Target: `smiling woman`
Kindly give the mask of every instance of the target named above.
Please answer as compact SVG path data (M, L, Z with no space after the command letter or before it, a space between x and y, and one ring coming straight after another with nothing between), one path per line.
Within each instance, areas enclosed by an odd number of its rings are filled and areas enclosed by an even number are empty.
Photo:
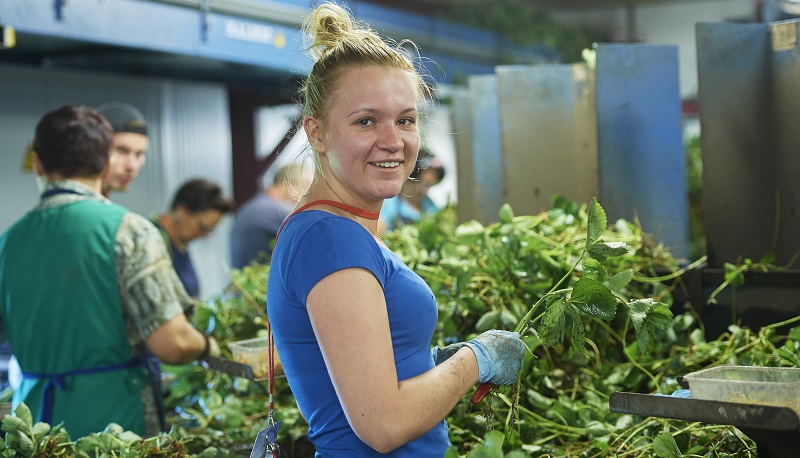
M303 24L311 53L317 60L302 89L303 124L315 165L314 181L278 234L270 266L267 294L268 311L277 349L297 404L309 423L309 438L320 455L340 458L381 456L402 457L443 456L449 445L446 415L477 381L505 385L515 382L525 348L517 333L494 330L444 349L430 348L438 311L431 288L388 249L378 235L378 219L384 200L398 195L415 166L420 145L419 107L430 98L430 90L402 47L390 45L369 29L357 25L342 7L328 3L319 5Z

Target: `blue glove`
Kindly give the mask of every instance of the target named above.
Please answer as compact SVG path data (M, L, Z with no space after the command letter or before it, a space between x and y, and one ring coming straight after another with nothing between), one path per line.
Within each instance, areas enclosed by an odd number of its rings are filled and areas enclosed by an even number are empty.
M479 372L478 383L488 382L497 385L511 385L517 380L521 367L525 346L519 337L519 333L499 330L490 330L479 335L475 338L464 343L476 354Z
M431 355L433 359L435 365L437 366L455 354L458 350L467 344L464 342L457 342L449 345L443 348L437 346L431 349Z

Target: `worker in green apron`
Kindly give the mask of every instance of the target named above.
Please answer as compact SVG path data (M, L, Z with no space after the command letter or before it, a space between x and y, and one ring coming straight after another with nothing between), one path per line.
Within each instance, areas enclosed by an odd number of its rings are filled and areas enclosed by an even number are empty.
M35 420L55 424L62 423L73 438L103 430L110 422L141 435L151 435L160 431L155 399L142 356L146 349L165 363L180 364L220 352L215 341L192 327L182 310L190 300L177 277L156 228L143 217L112 203L101 194L103 173L108 169L112 126L95 110L88 107L66 106L46 114L37 125L34 146L39 171L49 180L39 204L0 236L0 330L6 333L24 376L14 393L12 409L22 401L30 407Z

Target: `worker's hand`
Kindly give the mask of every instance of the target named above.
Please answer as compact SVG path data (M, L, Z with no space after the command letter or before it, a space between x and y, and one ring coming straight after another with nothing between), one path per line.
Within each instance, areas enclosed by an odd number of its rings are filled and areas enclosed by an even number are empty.
M435 365L437 366L455 354L458 350L467 344L464 342L459 342L447 346L443 348L437 346L431 349L431 354Z
M476 354L479 372L478 383L488 382L497 385L510 385L516 381L521 367L525 346L519 337L519 333L499 330L489 330L464 343Z
M217 357L220 356L221 352L218 343L215 338L209 335L209 355Z

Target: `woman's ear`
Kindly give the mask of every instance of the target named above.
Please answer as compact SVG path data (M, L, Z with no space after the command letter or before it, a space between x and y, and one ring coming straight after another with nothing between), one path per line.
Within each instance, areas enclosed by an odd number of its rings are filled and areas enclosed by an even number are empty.
M326 151L323 139L322 123L316 118L312 116L306 116L303 121L303 126L307 136L310 145L315 152L319 154L324 154Z

